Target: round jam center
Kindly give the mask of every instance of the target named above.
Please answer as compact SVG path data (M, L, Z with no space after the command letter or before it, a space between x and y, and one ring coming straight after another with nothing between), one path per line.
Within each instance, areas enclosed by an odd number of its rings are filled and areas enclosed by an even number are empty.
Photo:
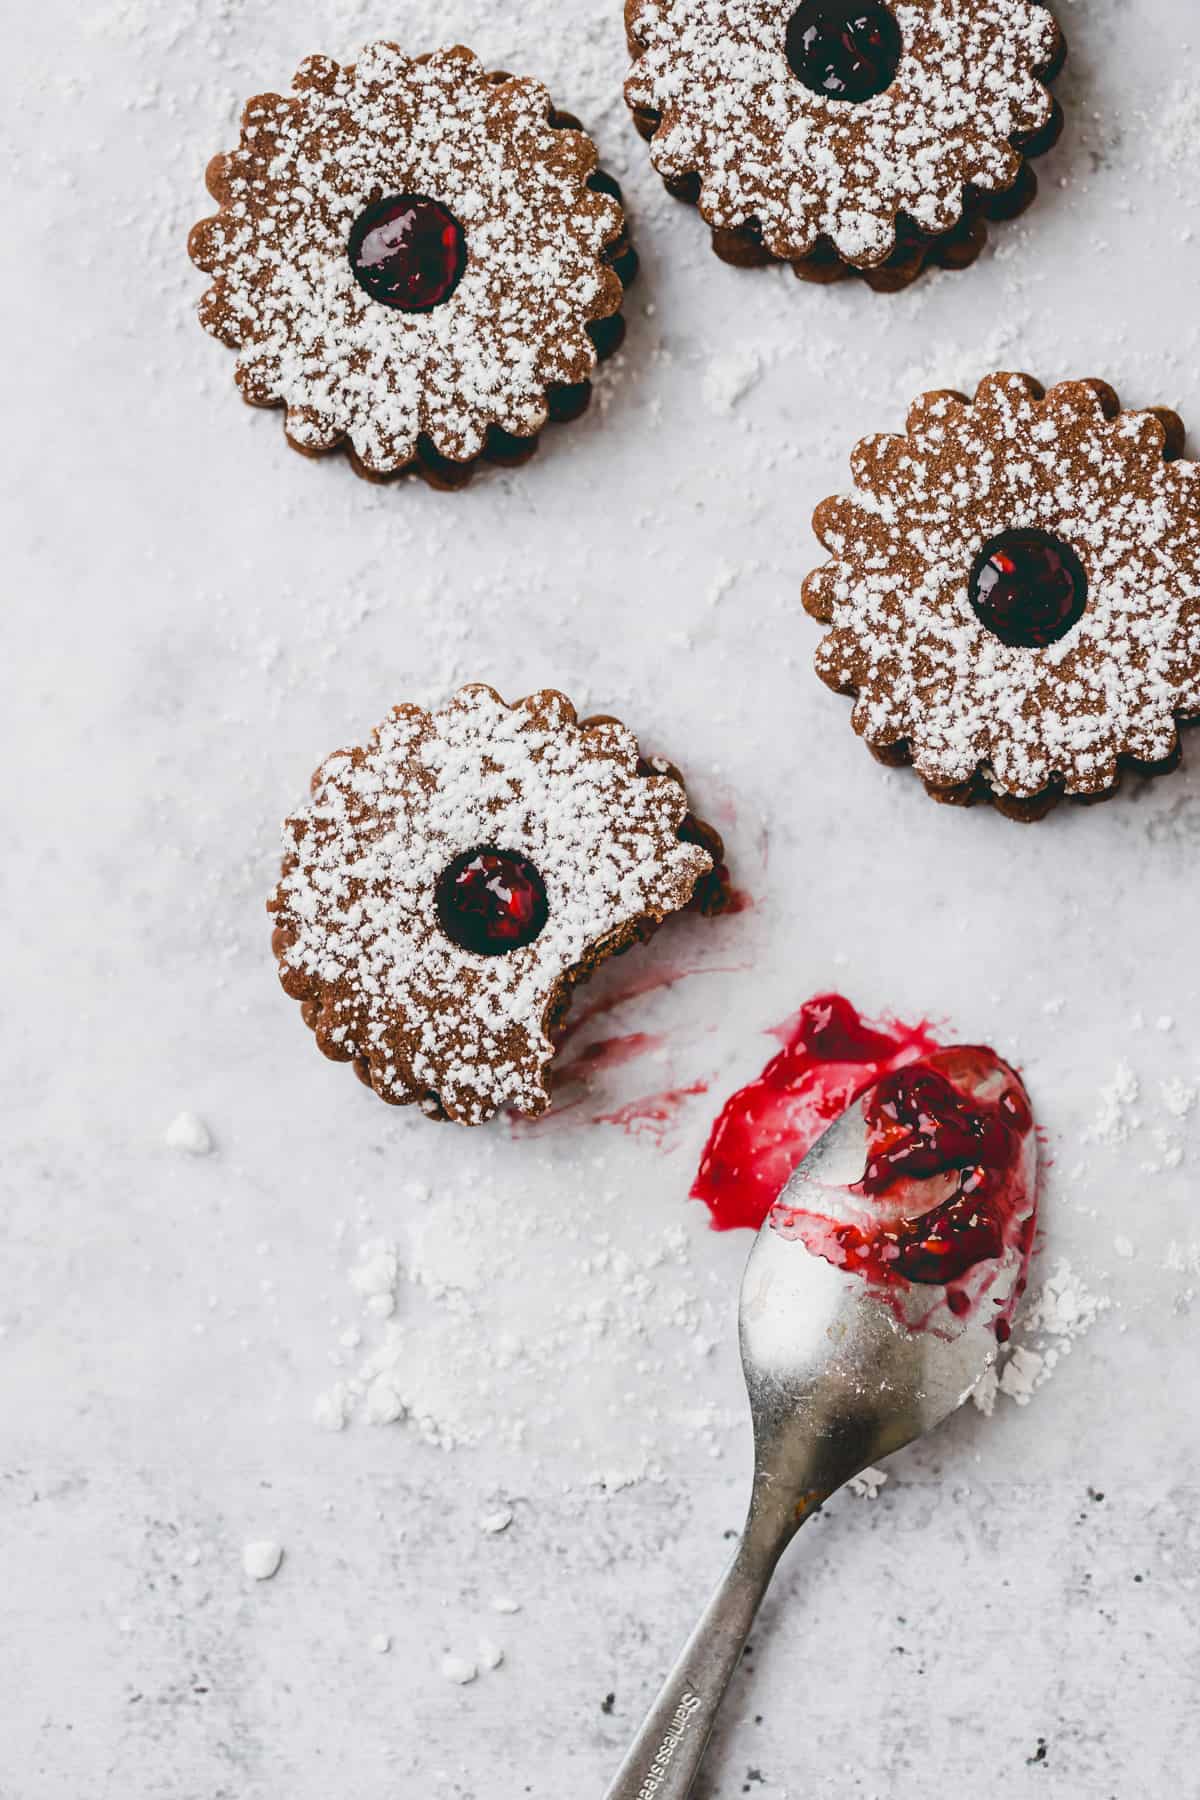
M903 49L899 27L891 8L877 0L803 0L789 21L784 45L791 70L809 90L830 99L860 103L888 89L895 77Z
M1059 640L1076 624L1084 612L1087 599L1087 579L1079 559L1069 545L1038 529L1006 531L984 545L972 569L969 592L971 603L982 624L1009 647L1041 648Z
M537 938L549 918L545 886L536 867L522 856L486 845L463 853L452 861L438 879L435 898L439 921L447 936L460 948L479 955L498 955L527 946Z
M466 263L466 244L462 227L445 206L428 197L404 194L387 197L365 208L351 230L348 248L349 261L356 280L373 300L407 312L427 311L447 300L457 285Z

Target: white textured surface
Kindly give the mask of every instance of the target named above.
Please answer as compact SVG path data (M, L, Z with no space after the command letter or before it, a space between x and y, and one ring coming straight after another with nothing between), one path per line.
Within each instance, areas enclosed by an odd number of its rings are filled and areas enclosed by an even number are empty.
M10 456L0 522L8 569L0 714L8 764L0 893L5 924L0 1401L0 1785L6 1800L496 1800L599 1793L714 1575L742 1506L747 1446L732 1346L732 1294L746 1243L710 1235L684 1195L715 1100L766 1058L765 1029L815 988L840 983L863 1005L939 1015L1023 1061L1052 1146L1045 1268L1063 1253L1110 1306L1028 1406L962 1414L934 1441L893 1461L878 1499L839 1499L791 1552L698 1790L703 1800L826 1800L943 1791L1096 1800L1191 1793L1197 1760L1197 1310L1197 947L1200 768L1030 829L932 806L914 779L877 769L808 665L819 634L798 607L813 503L845 484L853 440L898 425L913 393L1007 365L1111 379L1129 405L1174 404L1200 430L1195 102L1187 90L1189 6L1066 5L1068 138L1043 168L1043 200L972 269L888 300L720 266L695 216L665 199L623 111L620 8L587 0L504 9L420 0L390 22L361 5L52 3L23 12L4 64L10 274L3 293ZM285 449L278 419L240 406L230 357L196 326L185 230L206 208L200 175L247 94L282 83L305 52L350 53L385 24L421 45L462 35L494 64L537 73L586 120L627 189L646 272L603 403L528 468L456 496L374 489ZM704 969L598 1025L662 1035L655 1054L600 1073L556 1126L462 1132L390 1111L320 1057L275 982L262 903L276 876L277 828L321 754L365 731L390 704L481 675L511 694L552 681L680 761L760 905L732 921L682 923L607 978L607 992L650 967ZM664 1142L585 1121L649 1090L697 1083ZM377 1358L397 1391L335 1433L313 1424L314 1402ZM212 1131L213 1155L173 1154L163 1131L185 1109ZM274 1581L247 1581L241 1547L266 1536L288 1547ZM468 1687L444 1679L445 1658L481 1670Z

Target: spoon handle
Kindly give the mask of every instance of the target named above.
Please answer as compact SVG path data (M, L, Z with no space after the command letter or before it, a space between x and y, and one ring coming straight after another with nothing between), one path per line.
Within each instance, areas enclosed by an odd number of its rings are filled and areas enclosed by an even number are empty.
M696 1778L719 1708L780 1555L796 1529L795 1515L770 1518L753 1510L733 1560L649 1712L604 1800L685 1800Z

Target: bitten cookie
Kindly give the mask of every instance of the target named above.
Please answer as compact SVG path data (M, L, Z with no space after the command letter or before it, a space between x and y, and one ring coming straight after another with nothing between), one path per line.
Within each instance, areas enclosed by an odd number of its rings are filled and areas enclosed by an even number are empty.
M699 206L719 257L744 267L785 260L802 279L829 282L857 274L880 292L907 287L931 262L960 269L975 260L987 239L988 221L1016 216L1034 200L1037 182L1029 160L1049 150L1061 131L1062 115L1046 86L1066 60L1066 39L1040 0L775 0L626 0L626 25L633 65L625 89L628 105L670 192Z
M472 684L433 713L408 704L397 707L364 746L335 753L314 774L311 803L286 822L283 876L268 906L281 979L327 1057L349 1062L381 1098L464 1124L480 1124L505 1107L536 1117L549 1106L547 1072L573 990L602 960L648 938L664 919L695 901L708 911L720 910L721 838L689 815L686 792L676 770L643 761L632 733L611 718L580 722L566 697L549 689L509 706L490 687Z
M814 530L833 557L804 583L804 607L829 628L816 655L817 672L833 690L854 697L853 727L886 764L912 764L935 799L963 804L986 800L1015 819L1041 819L1062 796L1099 801L1115 792L1122 769L1166 773L1180 760L1179 725L1200 716L1200 464L1180 459L1185 431L1177 415L1164 409L1122 413L1116 393L1101 381L1069 381L1045 392L1027 375L999 373L983 380L972 402L952 391L926 394L909 411L906 436L869 437L852 453L853 495L825 500L814 515Z
M588 404L595 365L622 341L622 292L636 271L616 182L597 167L597 150L572 115L556 111L540 82L486 71L462 46L414 58L389 43L376 43L350 68L317 56L300 65L291 95L262 94L246 103L239 148L210 162L206 182L221 211L193 227L190 256L214 280L199 304L203 327L238 352L237 383L250 404L286 409L285 435L296 450L315 456L344 446L357 473L377 480L413 471L437 487L461 487L482 459L511 465L532 454L543 425L576 417Z

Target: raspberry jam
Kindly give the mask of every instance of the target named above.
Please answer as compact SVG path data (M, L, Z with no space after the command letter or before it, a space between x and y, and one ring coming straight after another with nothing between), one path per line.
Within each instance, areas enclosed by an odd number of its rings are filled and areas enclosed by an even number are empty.
M544 884L536 867L525 857L484 845L461 854L451 862L438 879L435 898L439 921L447 936L460 948L479 955L494 956L525 947L536 939L548 920L548 905Z
M1036 1220L1036 1143L1031 1109L1020 1078L988 1048L940 1048L926 1024L866 1023L845 998L825 994L808 1002L780 1033L784 1045L758 1078L729 1099L711 1133L691 1195L707 1202L716 1228L757 1227L770 1215L772 1226L836 1267L861 1275L911 1329L957 1330L969 1316L982 1316L1003 1342L1023 1286ZM862 1174L847 1187L793 1188L786 1203L779 1198L788 1178L825 1129L858 1101L862 1105L866 1139Z
M967 1058L979 1059L978 1077L1001 1065L989 1052L970 1049L943 1052L884 1078L867 1096L864 1105L870 1155L859 1187L866 1198L881 1197L904 1183L930 1184L937 1177L952 1178L952 1192L927 1212L870 1230L847 1224L834 1231L847 1265L882 1278L895 1274L919 1284L947 1285L959 1281L980 1262L1002 1258L1006 1248L1006 1184L1021 1164L1023 1143L1033 1126L1025 1092L1010 1071L993 1100L965 1092L946 1077L949 1067L971 1080Z
M879 0L804 0L791 17L786 31L785 50L791 72L811 91L826 98L858 103L884 92L895 78L903 48L899 26L890 7Z
M356 220L349 237L348 256L356 280L371 298L387 306L407 312L428 311L447 300L456 287L466 265L466 238L457 220L440 202L423 196L405 194L389 196L367 207Z
M904 1026L890 1021L869 1025L846 998L833 993L815 996L774 1033L783 1046L758 1077L730 1098L712 1128L690 1196L707 1204L715 1229L757 1228L764 1222L785 1182L826 1127L880 1076L917 1059L937 1046L926 1025Z
M985 543L972 568L969 592L972 607L983 625L1009 647L1042 648L1062 638L1080 619L1087 605L1087 579L1078 557L1066 543L1038 529L1009 530Z

